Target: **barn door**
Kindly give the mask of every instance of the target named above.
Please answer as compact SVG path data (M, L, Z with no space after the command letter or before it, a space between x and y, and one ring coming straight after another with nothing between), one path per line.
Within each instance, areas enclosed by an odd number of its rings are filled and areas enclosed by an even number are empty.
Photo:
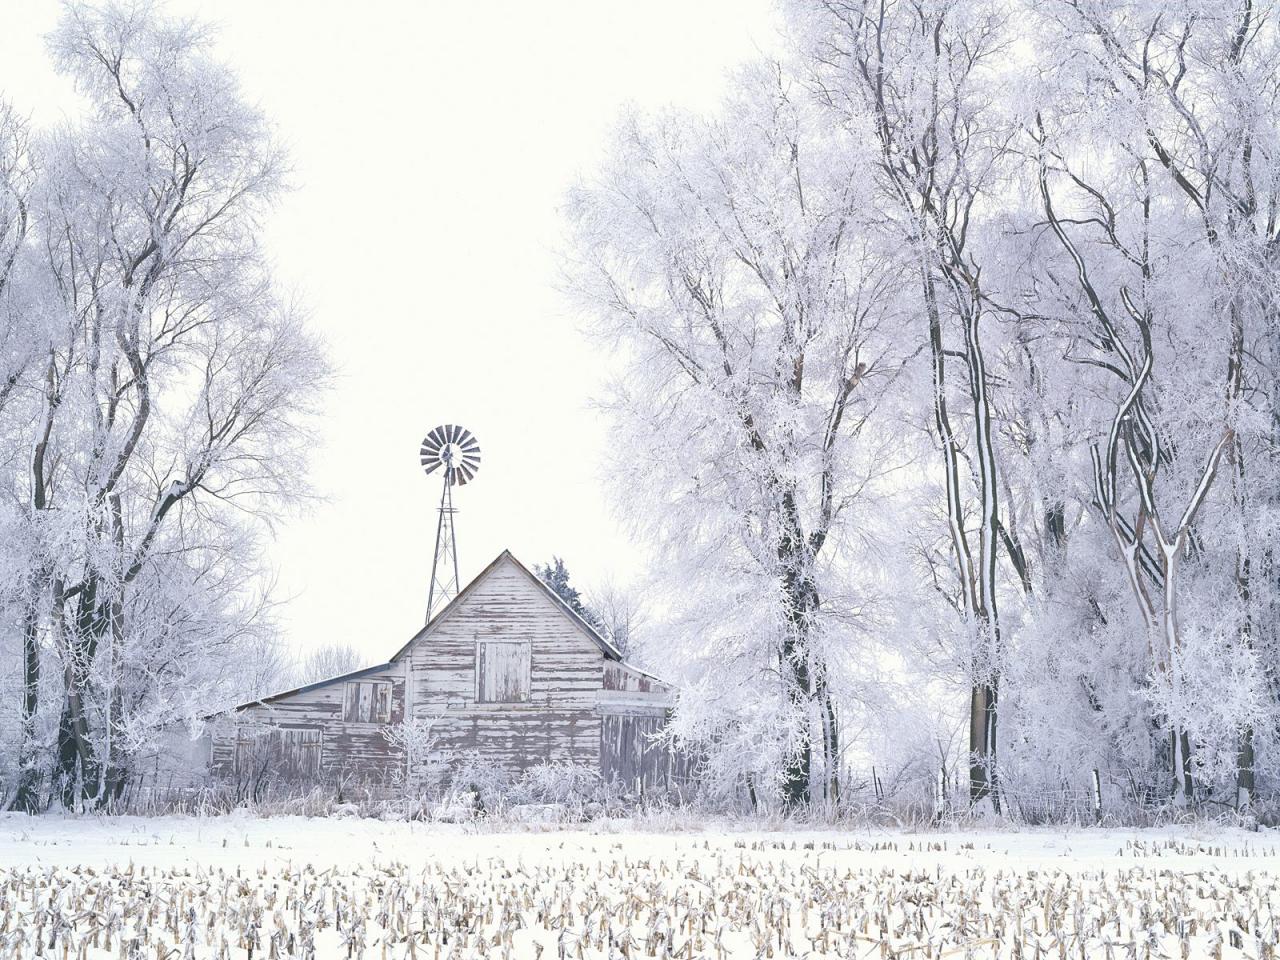
M665 789L671 786L674 756L669 746L656 738L665 725L665 718L659 715L606 712L602 717L600 753L602 777L607 781L616 781L629 790L640 792Z
M246 732L237 740L235 760L235 773L238 778L265 778L271 780L308 783L318 780L322 769L323 757L323 732L316 728L274 728L264 732Z

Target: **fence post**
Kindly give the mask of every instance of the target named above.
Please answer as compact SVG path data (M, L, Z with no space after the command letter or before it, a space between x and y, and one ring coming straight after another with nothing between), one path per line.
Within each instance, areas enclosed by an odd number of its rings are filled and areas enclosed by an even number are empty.
M1102 810L1100 780L1099 770L1095 767L1092 772L1092 781L1095 821L1096 823L1100 823L1102 818Z

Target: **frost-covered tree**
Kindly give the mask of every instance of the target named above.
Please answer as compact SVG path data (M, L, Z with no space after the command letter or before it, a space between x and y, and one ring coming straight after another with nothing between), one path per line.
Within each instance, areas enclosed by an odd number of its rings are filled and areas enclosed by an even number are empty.
M711 120L675 114L629 117L621 124L608 164L598 177L574 191L569 204L576 232L575 285L597 334L629 358L608 402L618 424L617 492L624 509L661 558L661 594L674 615L662 630L662 662L679 667L689 684L677 710L675 731L707 752L713 780L767 797L777 790L792 804L835 800L839 786L841 709L861 668L858 646L871 621L858 615L870 595L866 582L840 574L862 554L850 520L898 458L886 437L868 444L865 429L902 370L901 346L879 335L901 273L879 254L866 229L870 159L856 137L822 122L803 89L775 64L743 73L723 110Z
M20 476L26 460L21 455L21 419L13 414L23 409L20 390L37 358L40 344L36 295L39 283L33 275L28 239L35 174L35 160L29 125L9 102L0 100L0 471L0 543L0 614L6 627L0 635L0 657L12 653L12 662L21 664L13 675L21 678L18 697L5 698L19 707L10 717L0 717L0 729L15 730L15 749L7 752L13 760L13 769L0 768L0 778L13 784L18 807L30 810L34 805L34 758L40 678L39 623L36 598L41 588L42 575L23 503Z
M1255 0L1056 0L1052 2L789 0L795 58L787 67L748 72L716 116L627 118L603 174L573 195L578 293L625 367L608 403L619 424L618 504L660 553L660 659L686 683L674 729L707 748L712 777L801 796L804 781L831 796L845 731L897 781L965 763L970 801L1021 805L1052 791L1081 792L1095 768L1132 800L1250 802L1280 785L1276 559L1280 376L1280 218L1278 10ZM960 700L967 700L967 751L954 735ZM878 675L869 685L849 666L853 649Z
M345 643L332 643L312 649L302 658L298 664L294 678L297 684L302 685L329 679L355 671L366 665L366 658L355 646Z
M622 586L611 580L604 580L588 590L584 604L594 615L597 627L608 640L624 655L635 654L643 656L644 627L648 619L648 613L641 598L631 589Z
M1036 269L1046 313L1057 313L1072 344L1071 354L1107 399L1080 414L1095 417L1093 506L1111 534L1110 558L1122 564L1145 645L1147 715L1162 734L1153 738L1180 802L1233 781L1241 803L1248 803L1256 788L1255 739L1275 744L1274 630L1275 574L1269 543L1275 531L1277 247L1277 40L1273 5L1246 3L1062 2L1039 9L1043 58L1057 65L1033 128L1040 215L1051 237Z
M991 785L996 774L997 721L1004 643L1000 610L1001 574L998 568L1002 540L1016 551L1002 513L991 328L997 319L984 258L984 225L990 222L1008 168L1010 128L1000 90L1009 68L1011 35L1001 5L977 0L864 2L860 0L802 0L791 5L800 24L812 82L834 121L860 133L875 145L873 204L882 215L878 231L910 278L918 327L901 333L916 338L927 353L931 374L929 415L941 469L950 571L939 583L960 617L969 683L969 790L972 801L999 800Z
M53 775L66 802L115 797L128 779L130 758L162 724L193 718L244 684L236 659L261 660L256 651L275 642L262 580L261 533L275 511L300 494L307 413L326 372L323 354L294 307L276 294L258 238L262 218L281 189L285 160L264 117L246 101L233 74L216 59L204 25L166 17L149 4L72 4L48 42L57 67L72 78L87 104L84 116L32 136L35 177L23 203L26 237L20 257L30 275L29 296L5 317L5 363L16 372L0 412L7 517L21 534L22 553L6 558L25 572L17 586L23 634L40 649L24 669L26 694L44 697L45 730L26 722L20 738L29 773ZM6 114L2 142L21 133Z

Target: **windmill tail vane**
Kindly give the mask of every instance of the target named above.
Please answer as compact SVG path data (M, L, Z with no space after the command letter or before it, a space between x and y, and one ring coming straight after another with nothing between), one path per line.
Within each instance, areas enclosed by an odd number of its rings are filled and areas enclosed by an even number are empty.
M430 431L420 447L420 462L427 476L441 470L442 487L427 612L427 623L459 592L459 581L452 487L464 485L474 478L480 463L480 447L475 437L463 427L449 424L437 427Z

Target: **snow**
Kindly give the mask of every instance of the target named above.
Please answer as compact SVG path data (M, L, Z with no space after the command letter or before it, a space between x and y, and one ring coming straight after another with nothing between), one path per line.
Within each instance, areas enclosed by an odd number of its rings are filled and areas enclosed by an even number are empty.
M1151 830L966 830L942 832L763 830L722 822L665 833L613 821L575 830L493 829L471 825L236 815L207 818L72 817L0 817L0 956L18 956L19 937L64 938L74 957L156 956L175 948L179 957L309 956L324 957L627 956L756 957L768 941L777 956L863 956L880 948L979 949L977 956L1032 956L1069 942L1072 956L1104 956L1108 941L1121 957L1126 944L1153 943L1175 957L1183 939L1195 955L1209 955L1221 939L1225 956L1261 956L1277 935L1271 904L1280 902L1277 834L1201 825Z
M0 813L0 868L34 865L125 867L131 864L162 868L202 865L248 869L309 863L321 868L434 860L450 864L519 856L534 862L593 859L620 842L631 853L672 858L711 846L732 848L736 843L835 844L837 849L823 854L824 864L853 867L934 868L963 869L980 863L1014 865L1024 869L1118 869L1133 866L1134 856L1127 846L1177 845L1158 854L1161 867L1189 871L1210 866L1225 870L1274 869L1280 852L1280 831L1253 832L1204 823L1144 830L1045 828L904 832L887 829L762 831L730 821L710 820L705 827L663 832L635 830L625 821L606 821L583 830L484 829L483 825L318 817L260 817L239 813L215 817L39 816ZM793 858L799 864L813 858L812 852L800 849ZM895 849L872 849L890 843Z

